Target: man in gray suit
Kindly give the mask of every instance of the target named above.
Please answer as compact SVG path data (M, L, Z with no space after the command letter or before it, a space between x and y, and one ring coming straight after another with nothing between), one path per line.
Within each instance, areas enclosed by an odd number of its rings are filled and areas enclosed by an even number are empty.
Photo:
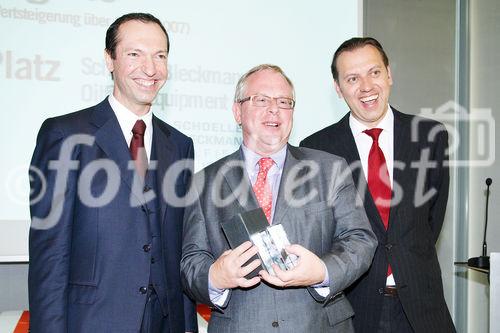
M214 163L195 175L193 185L188 196L192 204L185 209L183 251L181 262L181 279L186 290L195 300L212 306L212 314L208 329L211 332L352 332L352 308L342 291L364 273L370 264L377 244L346 163L343 159L327 153L289 145L288 140L291 130L295 102L293 85L280 68L272 65L260 65L245 73L237 84L232 112L243 133L243 144L239 150ZM231 250L221 228L221 223L239 214L259 207L263 209L270 224L283 226L292 245L285 249L298 257L298 264L291 270L283 271L274 265L275 276L264 270L251 279L245 277L260 265L260 260L248 261L259 251L249 241Z

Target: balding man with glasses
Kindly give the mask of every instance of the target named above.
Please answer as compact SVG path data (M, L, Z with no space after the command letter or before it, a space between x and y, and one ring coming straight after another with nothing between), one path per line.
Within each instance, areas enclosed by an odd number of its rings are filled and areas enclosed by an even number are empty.
M239 150L214 163L195 175L190 197L191 205L185 209L183 251L181 262L182 281L187 293L195 299L212 307L212 314L208 332L353 332L352 321L353 311L342 291L366 271L370 264L377 244L344 159L326 153L288 145L295 105L293 84L279 67L272 65L261 65L253 68L241 77L237 85L233 107L233 116L242 129L243 142ZM239 214L258 208L262 209L270 226L282 226L292 245L285 248L288 253L298 257L295 267L285 271L273 264L274 275L260 269L258 276L249 275L262 264L259 259L250 260L259 250L250 241L231 249L221 229L221 224Z

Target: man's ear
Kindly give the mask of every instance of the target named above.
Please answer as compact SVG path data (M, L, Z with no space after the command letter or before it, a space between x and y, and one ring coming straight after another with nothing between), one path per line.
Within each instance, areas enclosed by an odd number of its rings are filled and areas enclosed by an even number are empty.
M114 71L114 67L113 60L111 56L107 50L104 50L104 56L106 64L106 66L109 72L112 73Z
M236 102L234 102L232 107L233 115L235 120L238 125L241 125L242 122L241 117L242 119L241 114L242 110L241 109L241 104Z
M387 70L388 76L389 85L392 86L393 82L392 76L392 72L390 66L387 66Z
M343 99L343 95L341 91L341 89L337 81L338 80L334 80L334 86L336 91L339 98Z

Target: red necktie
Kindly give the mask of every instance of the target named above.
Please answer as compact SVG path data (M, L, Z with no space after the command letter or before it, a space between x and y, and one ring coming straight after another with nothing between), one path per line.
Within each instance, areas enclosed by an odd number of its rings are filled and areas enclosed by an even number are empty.
M373 139L373 141L368 158L368 185L369 189L385 228L387 230L388 228L390 209L391 191L389 173L384 155L378 143L379 136L382 131L382 128L374 128L363 131ZM392 270L389 264L387 275L392 274Z
M131 156L134 161L138 174L144 179L148 165L148 161L146 152L144 146L144 134L146 129L146 125L143 120L137 120L132 130L133 135L132 139L130 143L130 150Z
M267 179L268 172L274 164L274 162L271 158L267 157L266 158L262 158L258 161L259 165L259 170L256 181L253 187L254 192L260 207L262 208L264 212L269 223L271 224L272 195L271 187Z

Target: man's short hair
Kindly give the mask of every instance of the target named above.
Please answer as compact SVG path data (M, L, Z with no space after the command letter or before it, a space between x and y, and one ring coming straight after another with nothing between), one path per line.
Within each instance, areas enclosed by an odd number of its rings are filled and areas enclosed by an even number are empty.
M282 69L278 66L270 64L263 64L256 66L251 69L241 76L236 86L235 94L234 98L234 102L238 102L246 97L246 84L248 79L251 75L264 70L270 70L275 72L281 75L286 81L290 86L292 90L293 96L295 95L294 87L292 82L287 76Z
M118 35L119 27L126 22L135 20L140 21L144 23L154 23L159 25L162 30L165 34L167 41L167 54L169 51L170 43L168 34L165 28L159 19L152 15L148 13L130 13L122 16L117 19L111 24L106 33L105 46L106 52L110 55L112 59L116 59L116 47L118 43Z
M337 65L336 63L338 58L343 52L347 52L352 51L369 45L376 48L380 54L387 69L389 62L388 58L382 46L375 38L369 37L355 37L350 39L343 42L335 52L333 58L331 66L331 70L334 80L338 82L338 78L339 74L337 69Z

